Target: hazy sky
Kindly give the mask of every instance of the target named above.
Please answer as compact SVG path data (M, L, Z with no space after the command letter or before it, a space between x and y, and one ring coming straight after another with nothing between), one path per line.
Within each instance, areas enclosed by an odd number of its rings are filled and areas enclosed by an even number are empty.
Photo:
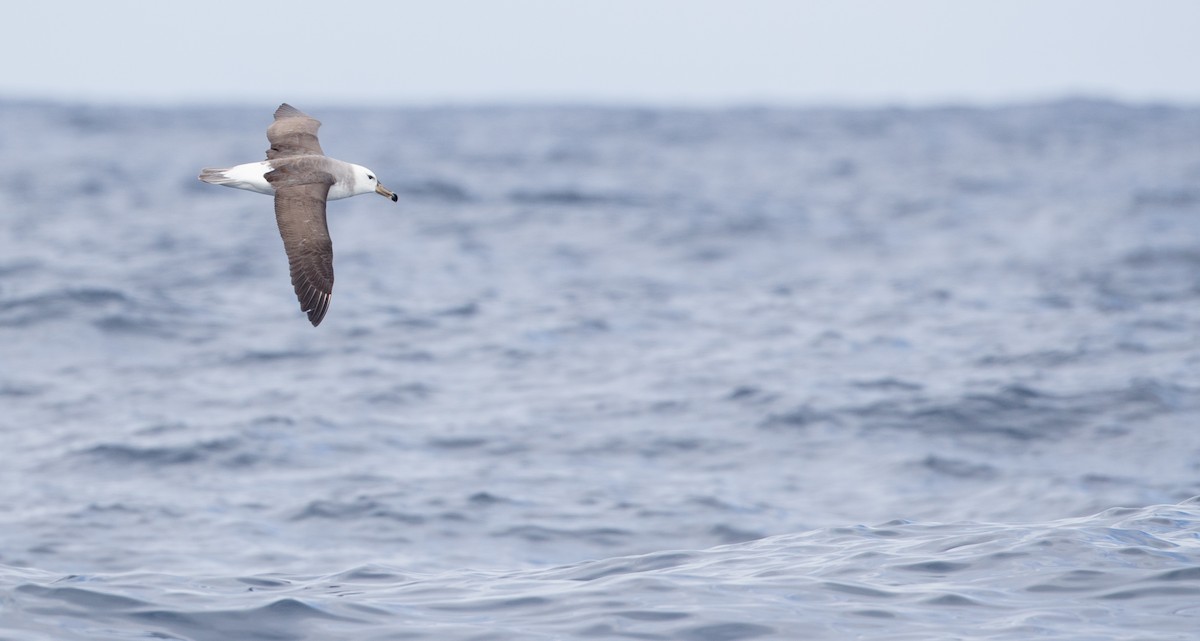
M0 31L0 98L26 97L132 103L276 103L284 100L314 104L474 102L620 102L701 104L762 103L847 103L851 104L1021 101L1081 94L1144 101L1200 102L1200 0L574 0L276 1L106 2L49 1L8 3Z

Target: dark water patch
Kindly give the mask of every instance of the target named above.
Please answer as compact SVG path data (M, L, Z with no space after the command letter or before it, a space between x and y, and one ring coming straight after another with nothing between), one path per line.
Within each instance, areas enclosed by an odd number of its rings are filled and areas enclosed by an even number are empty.
M633 536L633 532L627 529L608 527L580 528L576 529L526 525L509 528L491 533L491 537L502 538L518 538L531 542L544 543L566 541L584 541L589 544L610 547L619 545Z
M976 361L978 365L985 367L999 367L1003 368L1022 365L1043 368L1047 368L1073 364L1079 361L1086 354L1081 350L1070 350L1053 349L1021 354L995 354L983 356Z
M702 246L691 250L686 253L685 259L692 262L703 263L715 263L726 259L730 257L731 251L727 248L715 246Z
M532 349L542 352L570 345L579 340L609 334L611 329L608 321L602 318L590 318L582 319L574 318L558 326L528 330L523 335L524 342L532 346ZM505 350L505 355L522 359L536 355L538 351L517 350Z
M16 592L26 594L49 600L56 600L71 605L87 609L105 610L138 608L148 605L145 601L120 595L110 594L100 591L74 587L46 587L35 585L23 585L16 588Z
M513 610L551 606L558 606L557 602L546 597L528 596L523 597L482 599L453 603L439 604L431 606L435 609L440 610L458 612L485 612L500 611L511 615Z
M355 620L349 617L330 614L294 598L283 598L263 606L246 610L200 611L187 612L181 611L157 610L130 613L125 616L131 620L144 622L197 641L213 641L233 639L245 639L249 641L295 641L310 639L314 621L350 622Z
M659 611L631 610L613 612L614 616L640 621L674 621L686 618L692 616L685 612Z
M1156 210L1186 210L1200 205L1200 189L1182 186L1145 189L1140 189L1133 192L1131 202L1134 211L1140 213Z
M468 498L468 503L474 506L483 507L510 502L510 500L487 491L473 493Z
M1167 267L1180 267L1194 270L1200 267L1200 249L1189 247L1166 246L1165 247L1142 248L1126 254L1123 261L1128 267L1139 269L1151 269Z
M945 210L947 204L937 200L925 198L918 198L916 199L906 199L898 201L892 204L891 209L892 216L896 218L906 218L941 213Z
M591 192L567 188L568 189L536 190L516 190L509 193L508 198L512 202L525 205L543 205L581 207L604 206L618 206L627 207L640 205L638 199L630 194L614 192L610 193Z
M750 530L727 524L718 524L709 529L709 533L716 540L724 544L737 543L763 538L766 534L760 531Z
M1078 569L1062 573L1049 580L1040 582L1026 587L1026 591L1037 593L1046 592L1092 592L1101 587L1111 587L1114 581L1120 580L1114 576L1098 570Z
M87 448L76 454L95 462L114 465L146 465L152 467L197 464L212 460L217 457L222 457L236 451L244 445L241 439L234 437L210 439L176 445L142 446L119 443L104 443Z
M1130 415L1139 416L1148 416L1156 414L1200 407L1200 390L1169 382L1148 378L1138 378L1133 380L1127 388L1118 392L1117 398L1124 402L1123 411Z
M284 579L274 578L263 576L254 576L250 577L240 577L236 579L239 582L255 588L262 588L279 589L291 586L294 582Z
M882 378L869 380L857 381L852 384L856 387L862 389L873 390L913 392L923 390L923 385L915 382L892 378Z
M231 357L228 362L232 365L268 365L282 362L298 360L316 360L317 354L311 351L299 349L260 350L253 349Z
M1095 304L1103 311L1119 311L1133 309L1143 305L1158 304L1190 300L1200 296L1200 250L1190 247L1167 246L1136 249L1126 254L1115 267L1091 274L1088 280L1092 283L1096 293Z
M576 635L581 638L601 638L605 639L612 638L644 639L648 641L658 641L668 638L662 635L639 633L633 633L619 630L611 624L605 623L598 623L584 628L576 632Z
M35 273L44 268L44 264L40 261L36 260L10 260L8 261L0 262L0 278L5 278Z
M412 577L381 566L371 566L359 567L339 573L334 577L335 581L355 584L362 583L397 584L413 580Z
M841 582L827 581L822 584L822 587L831 591L850 595L856 597L861 597L887 599L898 597L896 593L867 586Z
M268 414L254 417L249 423L252 428L262 429L271 428L289 428L297 425L297 420L290 416L275 414Z
M1200 594L1200 586L1195 587L1189 586L1151 586L1127 590L1122 590L1102 595L1098 598L1110 600L1137 600L1164 596L1175 597L1179 596L1188 597L1193 597Z
M836 423L837 419L833 414L812 407L808 405L803 405L787 411L770 415L760 423L760 427L777 429L782 428L790 429L803 428L820 423Z
M742 504L738 504L723 500L718 497L710 495L700 495L691 497L687 500L689 504L724 512L744 513L762 509L761 506L749 506Z
M157 114L152 110L133 108L125 108L91 105L72 105L56 109L47 114L57 120L56 124L83 135L98 135L119 132L126 132L143 126L143 122L160 121L161 113Z
M898 618L896 614L890 611L875 609L864 609L862 610L856 610L849 613L854 616L859 616L874 619L893 619Z
M23 383L19 382L0 381L0 397L19 398L32 397L43 393L48 386Z
M682 566L699 558L696 554L687 552L661 552L632 557L625 557L584 563L576 566L561 569L551 573L551 577L579 581L591 581L614 576L656 572Z
M408 405L426 400L433 394L433 388L423 383L396 384L384 390L370 393L361 397L363 401L373 405Z
M705 625L688 628L680 631L679 638L686 639L690 641L735 641L741 639L750 639L776 633L775 628L769 626L753 623L730 622Z
M428 350L405 348L395 348L397 349L385 350L375 356L385 360L406 363L429 363L436 362L438 359L434 352Z
M1080 479L1082 483L1089 485L1108 485L1112 484L1121 485L1131 485L1134 479L1128 477L1124 478L1117 477L1110 475L1089 473L1084 475Z
M402 194L403 196L419 200L430 200L449 203L464 203L476 200L476 198L468 189L461 185L450 181L434 179L427 180L402 182L396 186L396 192Z
M101 317L93 322L94 326L106 333L151 337L163 339L171 339L179 336L173 325L162 322L159 314L115 314Z
M472 449L484 447L489 444L490 440L482 436L465 436L447 436L431 438L425 443L429 447L438 449L455 450Z
M983 176L968 176L964 175L955 177L950 181L954 190L970 195L985 195L1008 192L1014 189L1014 185L1011 181Z
M965 430L973 432L995 433L1019 439L1046 437L1076 426L1080 421L1075 407L1064 407L1059 400L1027 387L1009 386L993 394L971 394L952 404L923 408L912 414L912 418L921 430Z
M706 439L688 437L656 438L641 449L640 453L645 457L650 458L706 451L728 446ZM655 404L659 406L657 413L669 414L679 411L679 406L672 404Z
M368 519L376 519L412 525L420 525L426 522L426 517L416 514L401 511L382 501L366 497L360 497L351 501L326 500L324 499L311 501L301 509L289 517L289 521L301 521L315 519L337 522L347 522Z
M978 601L962 595L956 594L944 594L925 600L926 603L933 606L948 606L952 607L975 606L982 605Z
M893 525L893 523L889 523L876 527L860 526L835 528L831 531L838 534L849 535L858 537L862 536L876 538L895 538L903 535L899 532L889 528L888 525ZM901 522L897 521L894 525L908 525L907 521Z
M470 301L460 305L449 307L436 312L437 316L449 317L470 318L478 315L480 311L480 304L476 301Z
M388 317L385 328L389 327L393 329L399 328L409 330L432 330L440 326L438 317L431 315L418 313L397 308L393 308L389 310L383 310ZM432 354L425 350L409 348L405 350L408 354L429 355Z
M898 569L931 575L940 576L949 574L970 568L971 564L965 563L942 561L925 561L925 562L897 565Z
M157 518L174 518L179 516L178 512L167 506L151 507L143 504L124 502L93 502L78 510L71 513L70 517L76 521L103 522L112 522L120 519L131 520L147 520Z
M1102 402L1100 397L1071 397L1050 395L1025 386L1011 385L989 394L968 394L952 401L940 401L918 398L902 401L886 401L860 408L850 409L849 413L862 421L866 428L883 427L931 433L962 433L999 436L1021 441L1039 439L1062 438L1085 423L1097 410L1095 403Z
M737 387L730 391L726 397L729 400L750 403L764 403L769 402L777 398L777 395L766 391L754 385L743 385Z
M1165 572L1152 578L1152 580L1159 581L1195 581L1200 582L1200 566L1195 567L1181 568Z
M966 460L946 458L935 455L929 455L919 464L925 468L939 474L960 479L991 480L997 476L998 471L995 467L985 463L974 463Z
M32 296L4 301L0 308L0 326L23 327L37 323L70 318L77 314L130 309L133 305L132 300L121 291L103 288L80 288L58 290Z
M776 218L767 213L753 213L725 218L717 232L727 237L766 235L778 232L779 222Z
M558 165L565 164L592 165L600 159L593 148L572 141L557 145L546 150L542 157L544 161Z
M1071 309L1075 307L1075 303L1068 295L1061 293L1051 293L1035 297L1034 300L1037 304L1048 309L1063 310ZM1061 350L1043 350L1043 352L1055 352Z

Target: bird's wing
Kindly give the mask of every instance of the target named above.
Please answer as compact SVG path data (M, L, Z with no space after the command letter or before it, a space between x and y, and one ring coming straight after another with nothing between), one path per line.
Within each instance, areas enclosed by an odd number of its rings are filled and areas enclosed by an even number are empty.
M317 135L321 122L285 103L274 112L274 120L267 130L267 136L271 146L266 153L268 160L303 155L323 155Z
M289 262L291 280L302 311L306 312L313 327L320 323L328 310L334 278L332 260L332 246L326 222L326 203L329 190L334 181L333 176L325 172L302 172L284 166L267 173L265 177L275 188L275 209L277 222Z

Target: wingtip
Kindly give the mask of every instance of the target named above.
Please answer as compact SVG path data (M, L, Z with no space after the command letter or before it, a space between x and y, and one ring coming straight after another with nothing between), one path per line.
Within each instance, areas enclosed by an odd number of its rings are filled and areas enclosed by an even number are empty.
M328 310L331 297L328 293L318 293L315 300L308 306L302 305L302 310L307 311L309 321L316 328L323 320ZM304 307L309 307L309 309L304 309Z
M307 117L307 115L289 104L285 102L280 105L274 113L274 118L277 119L288 117Z

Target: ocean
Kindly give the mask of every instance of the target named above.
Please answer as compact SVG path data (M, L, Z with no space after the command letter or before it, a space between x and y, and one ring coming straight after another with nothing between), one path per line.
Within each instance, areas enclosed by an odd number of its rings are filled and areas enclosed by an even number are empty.
M295 105L321 120L325 153L371 167L400 203L368 194L328 205L337 279L328 316L314 329L297 306L269 197L198 182L199 169L262 160L273 105L152 109L7 100L0 110L0 640L677 639L1195 640L1200 620L1200 107L1075 100L1003 106L922 108L342 107Z

